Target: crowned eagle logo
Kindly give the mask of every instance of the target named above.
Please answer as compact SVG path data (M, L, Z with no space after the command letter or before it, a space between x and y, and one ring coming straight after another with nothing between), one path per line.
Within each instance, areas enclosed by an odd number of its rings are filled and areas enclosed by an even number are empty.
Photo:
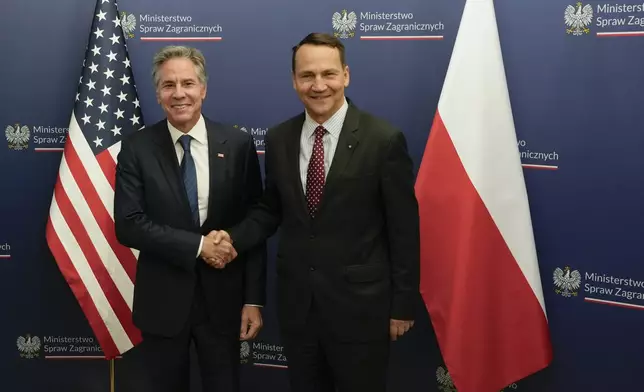
M249 362L249 358L251 353L251 349L249 343L245 341L242 341L240 345L240 362L241 364L245 364Z
M348 12L346 9L341 11L343 13L337 12L334 13L332 19L332 26L335 31L334 35L338 38L343 39L354 37L355 33L354 32L357 22L357 15L354 11Z
M564 18L565 23L568 27L565 33L577 36L590 33L588 26L591 24L593 16L593 10L591 5L587 5L583 6L581 2L576 3L577 8L569 4L565 9Z
M578 292L581 282L581 273L577 270L572 270L567 265L563 270L560 268L556 268L553 275L553 282L556 287L555 292L565 297L577 296Z
M5 131L5 135L10 149L17 150L22 150L27 148L29 143L30 136L30 132L29 127L25 126L20 126L20 124L15 124L15 127L10 125L6 127Z
M457 390L448 371L441 366L439 366L436 371L436 377L439 384L439 390L443 392L457 392Z
M38 356L41 347L41 343L40 339L36 336L32 336L28 334L25 336L27 337L19 336L16 342L21 357L30 359Z
M133 14L129 14L123 10L121 13L121 17L120 21L122 28L124 34L126 39L133 38L134 36L134 32L136 28L136 18Z
M240 126L236 124L234 125L233 126L233 127L242 131L246 133L248 133L248 129L244 126Z

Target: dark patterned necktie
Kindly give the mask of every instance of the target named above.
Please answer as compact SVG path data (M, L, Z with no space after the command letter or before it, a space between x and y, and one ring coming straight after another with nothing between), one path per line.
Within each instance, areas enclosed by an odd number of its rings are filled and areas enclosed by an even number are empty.
M200 224L198 202L198 194L196 168L195 163L190 150L190 145L192 137L188 135L182 135L179 139L184 151L183 158L181 162L181 169L184 185L188 199L192 215L193 221L199 226Z
M315 130L315 140L311 157L308 165L306 187L306 198L310 216L314 218L320 203L325 183L324 153L323 138L324 134L327 132L325 128L319 125Z

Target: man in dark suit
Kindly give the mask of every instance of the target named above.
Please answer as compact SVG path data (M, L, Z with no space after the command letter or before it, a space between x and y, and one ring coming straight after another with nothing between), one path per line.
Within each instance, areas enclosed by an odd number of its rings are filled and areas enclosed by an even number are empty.
M235 249L242 252L255 246L281 227L276 263L278 317L289 368L292 392L338 391L343 392L385 392L390 339L395 340L411 328L419 295L419 223L412 165L403 134L383 120L362 111L345 98L344 90L349 84L349 70L345 62L343 44L333 36L315 33L307 36L293 50L293 85L305 107L305 112L269 130L266 139L264 198L240 225L216 233L216 240L232 238Z
M144 340L138 349L144 367L145 391L185 392L189 390L189 347L193 340L196 346L204 392L238 391L239 340L254 339L262 323L259 308L265 301L265 244L258 241L237 256L231 244L223 242L217 245L207 236L214 228L234 225L243 219L248 209L262 194L261 173L253 139L248 134L209 120L201 114L202 102L206 95L205 59L197 49L183 47L166 47L155 55L153 76L158 100L167 118L124 139L118 161L114 202L116 234L119 241L126 246L140 250L134 293L133 315L136 326L142 330ZM235 257L234 263L224 264Z

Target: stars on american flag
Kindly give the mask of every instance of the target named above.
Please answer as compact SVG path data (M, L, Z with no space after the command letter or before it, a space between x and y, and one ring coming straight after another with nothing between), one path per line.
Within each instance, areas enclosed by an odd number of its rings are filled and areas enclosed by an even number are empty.
M113 75L114 71L109 69L108 67L105 72L104 73L104 74L106 78L106 79L113 78Z
M98 5L93 19L86 58L83 63L83 70L78 92L76 96L74 112L78 123L86 139L94 154L98 154L121 140L124 136L143 127L143 121L129 58L121 26L121 22L113 0L102 0Z
M120 37L115 35L114 33L111 38L110 36L110 40L112 41L112 45L114 45L118 43L119 43L119 41Z
M117 54L112 52L110 49L110 53L106 56L108 57L110 62L115 61L116 61L116 58Z

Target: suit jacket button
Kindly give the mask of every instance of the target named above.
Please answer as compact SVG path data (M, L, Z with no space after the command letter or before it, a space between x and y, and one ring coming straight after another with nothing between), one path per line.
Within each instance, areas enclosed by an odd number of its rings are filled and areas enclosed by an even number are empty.
M315 237L314 233L313 235L312 233L309 238L312 239L316 238Z
M310 271L315 271L315 267L314 266L310 266Z

